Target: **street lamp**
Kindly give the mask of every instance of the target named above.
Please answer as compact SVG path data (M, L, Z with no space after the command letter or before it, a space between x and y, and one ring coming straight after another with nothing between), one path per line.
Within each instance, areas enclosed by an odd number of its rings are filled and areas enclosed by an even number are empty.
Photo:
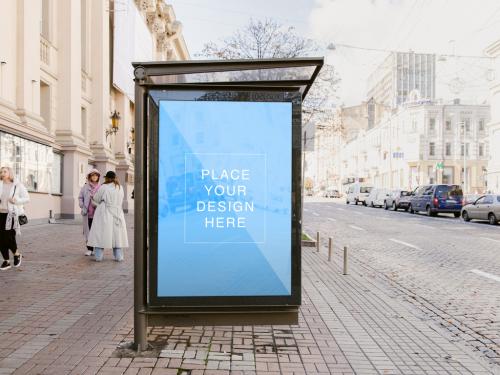
M466 167L467 163L466 158L466 132L465 121L460 122L463 135L463 140L462 138L463 146L463 190L465 194L467 191L467 182Z
M116 134L119 129L119 120L121 119L120 114L120 113L115 110L114 111L110 116L111 122L111 127L105 130L106 138L106 140L108 136L112 134Z

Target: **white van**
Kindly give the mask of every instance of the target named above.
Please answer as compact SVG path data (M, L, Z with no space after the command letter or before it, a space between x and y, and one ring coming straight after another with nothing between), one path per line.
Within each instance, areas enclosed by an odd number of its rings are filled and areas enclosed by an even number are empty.
M366 200L370 193L373 187L369 185L364 185L357 183L350 185L347 191L346 196L346 204L353 202L356 204L361 203L366 206Z

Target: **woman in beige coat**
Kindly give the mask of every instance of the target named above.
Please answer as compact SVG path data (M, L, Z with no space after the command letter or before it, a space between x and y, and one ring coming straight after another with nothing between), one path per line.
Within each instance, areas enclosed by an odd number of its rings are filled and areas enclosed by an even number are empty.
M102 261L104 248L112 248L115 261L121 261L124 259L123 248L128 247L128 240L125 219L122 206L124 195L123 189L120 185L114 171L108 171L104 177L104 183L95 194L93 198L93 202L96 207L92 226L88 238L88 246L94 247L95 261Z

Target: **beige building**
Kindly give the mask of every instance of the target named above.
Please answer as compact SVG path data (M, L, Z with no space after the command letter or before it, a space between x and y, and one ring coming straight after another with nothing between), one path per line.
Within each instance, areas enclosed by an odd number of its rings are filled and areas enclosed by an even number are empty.
M77 197L89 167L96 167L104 174L106 170L116 170L126 192L125 210L132 210L134 122L133 74L131 60L182 60L190 58L172 7L161 0L124 0L120 1L68 0L3 0L2 5L2 21L0 27L0 165L13 167L17 176L30 190L31 203L26 207L29 218L35 220L48 218L50 209L54 216L71 218L80 213Z
M410 103L399 107L396 113L389 115L377 126L372 129L360 132L355 139L344 144L341 150L341 177L344 182L354 179L361 179L377 187L413 189L421 184L441 183L462 185L467 193L483 193L486 189L486 170L490 151L487 126L490 116L490 107L486 105L464 105L456 101L450 104ZM464 164L466 173L464 178Z
M500 40L497 40L486 49L486 53L490 56L495 58L495 79L490 89L491 93L490 104L491 102L491 121L489 124L489 132L491 148L490 159L488 165L487 179L488 185L488 190L496 193L500 193Z

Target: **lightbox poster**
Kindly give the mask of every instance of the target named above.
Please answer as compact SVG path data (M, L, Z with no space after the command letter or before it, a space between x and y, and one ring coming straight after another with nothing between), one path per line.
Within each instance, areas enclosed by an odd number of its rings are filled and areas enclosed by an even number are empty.
M262 296L291 296L291 222L292 104L287 102L198 101L160 100L159 110L158 159L158 246L157 297Z

